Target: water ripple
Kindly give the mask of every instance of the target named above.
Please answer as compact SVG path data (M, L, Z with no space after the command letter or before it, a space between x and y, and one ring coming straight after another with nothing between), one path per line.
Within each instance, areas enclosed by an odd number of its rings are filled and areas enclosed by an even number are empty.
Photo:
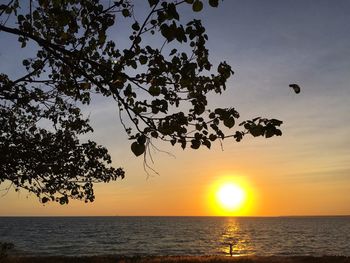
M15 244L15 253L22 255L64 255L68 256L99 255L211 255L229 255L230 251L229 243L233 245L233 253L237 255L311 255L315 256L328 255L339 255L350 256L350 217L313 217L279 218L230 218L198 217L62 217L54 218L36 217L25 218L3 217L0 221L0 242L11 242Z

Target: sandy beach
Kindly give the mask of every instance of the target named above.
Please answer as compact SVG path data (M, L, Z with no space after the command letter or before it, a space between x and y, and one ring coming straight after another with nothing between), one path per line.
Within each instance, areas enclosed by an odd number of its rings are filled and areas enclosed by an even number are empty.
M270 256L266 257L254 256L227 257L223 256L167 256L145 257L96 256L88 257L22 257L11 256L0 259L0 263L67 263L133 263L164 263L168 262L173 263L181 262L188 263L212 263L216 262L223 263L229 262L244 263L318 263L350 263L350 257L336 256L325 256L321 257L303 256Z

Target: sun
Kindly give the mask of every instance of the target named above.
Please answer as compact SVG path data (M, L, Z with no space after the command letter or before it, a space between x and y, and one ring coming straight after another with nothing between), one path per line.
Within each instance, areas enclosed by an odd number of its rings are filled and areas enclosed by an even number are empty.
M208 196L207 194L208 213L218 216L249 216L255 213L257 205L257 198L258 190L254 186L250 180L248 176L237 173L230 172L226 174L220 174L212 181L208 185Z
M232 212L240 209L244 203L246 196L246 194L244 190L239 186L233 183L225 183L217 190L216 197L219 204L223 209L229 212Z

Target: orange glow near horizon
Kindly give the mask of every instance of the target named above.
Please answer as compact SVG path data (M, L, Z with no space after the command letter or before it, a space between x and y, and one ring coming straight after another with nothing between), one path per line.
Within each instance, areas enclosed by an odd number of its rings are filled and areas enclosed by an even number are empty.
M249 215L252 211L254 202L253 201L254 198L253 189L242 177L238 176L221 176L211 187L209 191L209 202L211 211L214 215L225 216L238 216Z

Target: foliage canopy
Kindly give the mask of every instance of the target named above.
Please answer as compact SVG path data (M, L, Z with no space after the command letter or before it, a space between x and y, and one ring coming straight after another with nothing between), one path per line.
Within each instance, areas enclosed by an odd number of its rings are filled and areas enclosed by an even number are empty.
M214 141L232 137L238 142L247 134L269 138L282 133L278 128L282 122L275 119L257 118L236 124L239 114L235 108L224 108L208 109L207 97L209 93L221 94L226 88L227 80L234 74L231 68L225 61L215 67L210 63L206 46L208 37L200 20L194 19L186 23L181 22L179 6L188 7L197 13L203 9L203 2L198 0L170 1L149 0L143 21L137 19L134 10L141 3L134 1L64 0L47 0L29 1L9 0L7 4L0 5L0 34L10 34L16 36L21 47L35 49L35 56L23 60L23 75L12 77L4 73L0 73L0 183L8 181L17 189L23 188L37 195L42 202L55 201L65 204L71 199L94 201L93 183L106 182L124 177L124 169L112 167L107 149L93 141L82 141L78 138L83 134L93 131L88 119L82 115L81 106L89 103L94 94L111 97L119 108L120 120L130 140L132 152L137 156L146 154L151 140L157 139L168 141L173 145L178 144L184 149L188 147L197 149L203 146L210 148ZM130 23L130 46L122 49L108 34L122 19ZM153 37L162 42L159 47L147 44ZM209 5L216 8L219 0L208 0ZM228 132L235 127L240 127L233 132Z

